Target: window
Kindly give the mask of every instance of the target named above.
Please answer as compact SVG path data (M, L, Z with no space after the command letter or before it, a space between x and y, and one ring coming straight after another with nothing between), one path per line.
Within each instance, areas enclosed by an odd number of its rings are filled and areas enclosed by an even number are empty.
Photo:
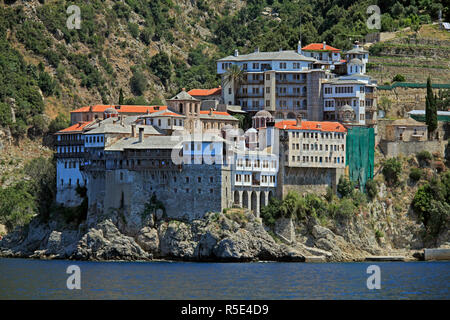
M210 177L210 183L212 183L214 179L212 178L214 177Z
M259 63L253 63L253 69L257 69L255 70L259 69Z
M270 79L270 74L266 74L266 80L269 81Z
M186 183L189 183L189 177L184 178L186 179Z
M266 87L266 93L269 94L270 92L270 87Z
M243 66L243 70L247 70L248 65L246 64L248 63L244 63Z
M270 100L266 100L266 107L270 107Z
M198 181L200 184L201 181L201 177L198 177Z

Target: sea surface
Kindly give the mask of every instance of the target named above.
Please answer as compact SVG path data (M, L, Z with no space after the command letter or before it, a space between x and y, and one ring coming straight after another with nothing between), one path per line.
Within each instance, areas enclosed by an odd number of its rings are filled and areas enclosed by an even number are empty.
M0 258L0 299L197 299L450 299L450 262L400 262L358 263L199 263L175 262L89 262L58 260L40 260ZM371 264L381 267L380 289L367 289L367 278L372 275L367 273L367 269ZM81 272L80 279L81 289L68 290L67 279L72 275L65 273L70 265L77 265Z

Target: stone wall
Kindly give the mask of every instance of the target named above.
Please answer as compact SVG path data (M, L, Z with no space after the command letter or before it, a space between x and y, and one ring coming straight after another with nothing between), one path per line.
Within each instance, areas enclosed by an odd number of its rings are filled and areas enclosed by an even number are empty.
M225 207L230 207L232 203L231 176L229 169L218 165L197 165L184 165L181 170L130 170L126 169L101 171L97 172L93 171L89 173L88 195L90 211L100 213L115 210L122 210L128 226L140 225L140 218L153 195L163 203L167 218L185 220L189 221L203 217L207 212L221 212Z
M409 141L407 142L403 141L399 141L393 142L382 140L379 145L384 154L387 158L396 157L401 154L405 156L418 153L425 150L431 153L438 152L443 156L444 156L445 149L448 142L435 140L431 141Z
M304 194L305 193L312 193L325 194L328 186L336 190L340 176L344 174L346 168L306 168L282 167L279 171L277 192L277 196L281 198L285 197L290 190Z
M424 110L425 108L426 88L412 88L396 87L391 90L377 90L377 96L378 104L380 107L380 102L384 96L391 101L391 107L388 111L387 116L392 117L406 117L408 116L407 112L414 110ZM433 89L433 94L438 94L439 89Z

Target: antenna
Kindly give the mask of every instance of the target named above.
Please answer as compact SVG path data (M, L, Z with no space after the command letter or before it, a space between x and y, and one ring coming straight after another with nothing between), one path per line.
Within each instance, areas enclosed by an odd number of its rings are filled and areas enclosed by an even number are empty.
M300 29L299 34L300 32L299 36L300 34L300 40L299 38L301 44L302 42L302 34L301 29L302 21L302 17L300 14L300 27L299 31Z

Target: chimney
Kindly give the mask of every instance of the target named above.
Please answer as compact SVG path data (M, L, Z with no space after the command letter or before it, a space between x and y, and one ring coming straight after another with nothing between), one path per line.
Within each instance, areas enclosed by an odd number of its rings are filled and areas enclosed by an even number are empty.
M210 108L209 115L212 116L213 114L213 108Z
M258 46L255 50L255 53L259 53L259 48Z
M123 115L119 115L120 119L120 125L123 126Z
M326 43L327 42L323 41L323 50L326 50Z
M299 39L298 43L297 52L298 54L302 54L302 49L301 42Z
M359 41L356 40L354 43L354 48L359 48Z
M142 143L143 141L144 132L144 128L142 127L140 127L139 130L139 142Z
M234 54L235 57L238 57L239 55L238 49L235 49Z
M182 88L183 93L185 90L186 92L186 88Z
M281 52L284 50L280 47L279 50Z
M132 138L136 137L136 124L132 124L131 127L131 136Z
M296 120L296 125L297 127L301 127L302 123L302 115L300 114L298 114Z

